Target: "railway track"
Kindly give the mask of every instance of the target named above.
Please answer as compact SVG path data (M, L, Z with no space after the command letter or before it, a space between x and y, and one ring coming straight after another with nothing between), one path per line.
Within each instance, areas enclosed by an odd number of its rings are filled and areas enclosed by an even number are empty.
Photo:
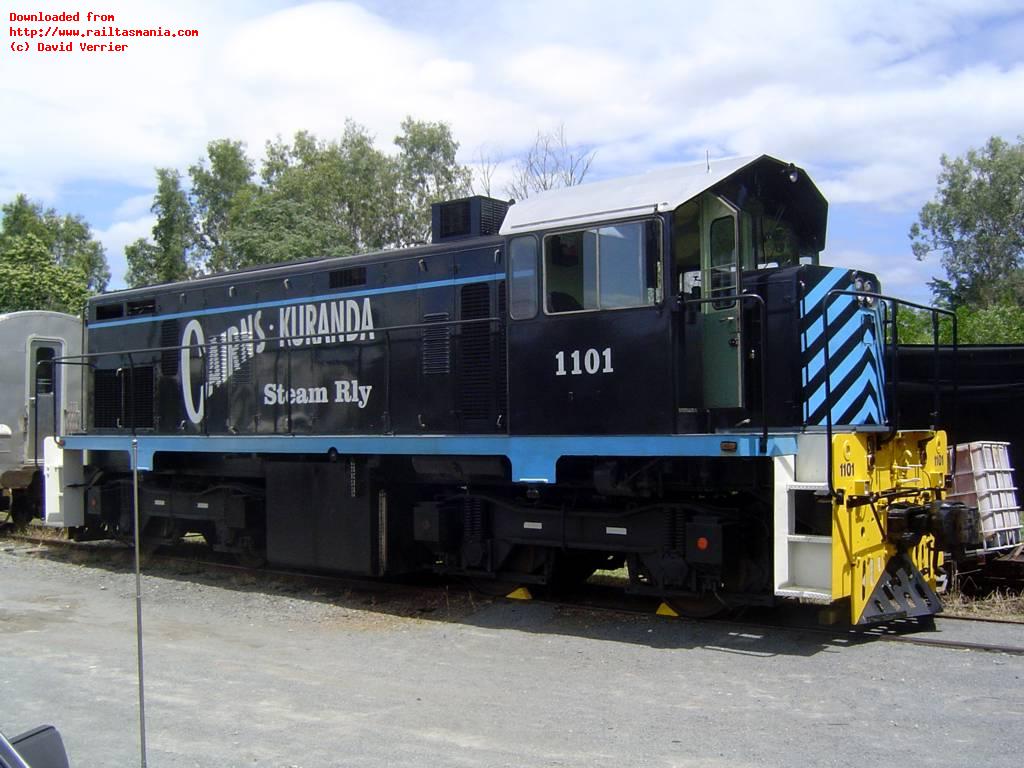
M277 582L343 593L361 593L375 603L374 596L381 596L391 601L410 600L415 603L435 603L446 598L453 581L413 584L404 582L267 568L255 568L224 560L197 542L151 553L145 557L145 565L151 569L155 566L173 569L178 576L191 569L197 574L220 573L267 583ZM838 626L822 626L814 622L809 611L799 615L768 610L751 610L740 617L681 618L688 622L735 629L739 632L789 632L815 635L827 640L846 642L890 642L954 650L1024 656L1024 632L1019 643L996 643L938 637L922 630L914 621L896 622L863 629ZM533 600L566 611L584 610L632 617L653 615L659 601L649 597L623 594L617 587L589 586L568 598L557 596L539 596ZM59 538L8 532L0 538L0 548L27 554L48 550L60 550L82 554L98 563L110 560L112 554L123 556L127 565L131 549L115 542L81 543ZM503 599L510 589L500 589L498 584L483 585L460 579L457 584L476 591L484 600ZM1024 625L1024 621L942 615L939 620L962 624ZM4 541L27 546L18 550L11 546L4 547Z

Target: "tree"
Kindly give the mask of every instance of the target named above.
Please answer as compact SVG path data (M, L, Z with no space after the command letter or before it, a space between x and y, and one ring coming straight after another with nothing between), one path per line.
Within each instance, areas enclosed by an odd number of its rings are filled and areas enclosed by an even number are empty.
M954 307L965 305L983 308L999 305L1024 303L1024 137L1018 137L1015 146L998 137L992 137L981 150L971 149L961 158L942 156L936 198L924 205L910 231L913 251L919 260L933 252L938 252L947 278L930 281L930 287L938 299Z
M158 218L152 230L153 244L141 239L126 247L128 267L126 282L133 287L188 279L199 271L193 260L193 247L197 238L194 221L188 199L181 185L181 174L173 169L157 168L157 190L151 210Z
M514 166L512 179L505 190L513 199L520 200L528 198L530 194L557 188L577 185L583 182L594 160L595 152L574 149L568 144L563 123L557 129L544 133L538 131L534 144Z
M86 288L93 293L103 291L111 277L102 244L94 238L88 224L81 216L68 214L61 216L53 208L46 209L20 193L9 203L2 207L3 223L0 233L0 248L6 240L31 234L38 238L50 254L55 264L72 270L84 276Z
M489 197L493 197L492 189L496 172L499 164L489 148L481 147L477 151L475 167L472 172L471 185L472 193Z
M245 146L242 142L220 139L209 143L207 147L207 160L201 160L189 168L189 176L191 180L191 205L196 237L197 260L201 261L209 271L216 272L229 268L237 262L235 255L231 253L225 238L225 232L228 227L233 201L244 191L248 192L256 188L253 182L254 164L245 154Z
M459 144L451 135L450 127L446 123L417 121L407 116L401 125L402 133L395 137L394 142L399 149L398 164L403 211L403 223L399 238L401 245L428 241L431 230L431 204L467 195L471 187L472 175L468 168L458 163L456 159Z
M267 145L265 162L261 172L265 185L236 196L232 206L226 238L237 257L235 267L315 257L348 255L358 248L378 247L372 228L386 221L366 210L367 189L376 182L394 189L394 182L387 183L388 167L380 162L387 159L372 147L372 140L357 126L348 122L341 142L325 142L307 132L297 132L291 144L279 139Z
M376 147L373 136L364 128L349 120L340 139L328 141L304 131L296 133L290 143L279 138L267 144L260 174L263 184L235 195L224 240L236 258L231 267L321 256L338 256L423 242L430 236L430 203L467 193L470 172L455 159L458 146L445 123L420 122L407 118L402 124L402 133L394 139L399 152L392 157Z
M86 277L73 269L57 264L45 241L32 231L8 237L5 231L0 246L0 312L27 310L48 310L68 312L74 314L80 313L89 294Z
M424 242L430 234L430 204L467 193L471 173L456 161L458 146L446 124L405 119L395 140L398 152L392 156L377 148L373 136L355 122L347 121L340 139L324 140L306 131L298 131L290 142L279 138L267 143L258 178L241 142L222 139L208 143L206 156L189 168L190 190L183 190L178 172L158 168L158 188L151 211L158 217L151 241L139 240L126 248L130 286L182 279L193 275L305 258L335 256Z
M955 309L957 320L957 340L959 344L1024 344L1024 307L1015 304L1003 303L985 307L960 306ZM899 337L900 344L933 344L933 329L931 313L904 308L898 311ZM938 337L941 344L952 344L952 324L948 316L940 316Z

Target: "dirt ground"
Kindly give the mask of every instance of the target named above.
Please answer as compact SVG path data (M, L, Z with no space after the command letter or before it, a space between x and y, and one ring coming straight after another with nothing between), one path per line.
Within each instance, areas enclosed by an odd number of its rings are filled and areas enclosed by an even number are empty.
M425 601L391 597L390 590L330 590L226 576L197 575L185 569L144 576L144 618L149 765L155 768L249 766L316 768L323 766L712 766L1019 765L1019 728L1024 716L1024 657L931 648L798 631L700 623L492 600L454 589ZM134 578L124 561L70 563L31 545L0 540L0 729L9 735L45 721L61 728L75 767L138 765ZM974 632L979 642L1024 642L1020 626L940 623L938 634Z

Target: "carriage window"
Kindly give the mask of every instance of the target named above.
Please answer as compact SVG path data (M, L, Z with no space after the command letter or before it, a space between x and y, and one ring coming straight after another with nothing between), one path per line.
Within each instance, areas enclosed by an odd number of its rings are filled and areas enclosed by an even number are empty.
M713 220L710 230L710 281L711 297L735 294L736 289L736 245L735 218L730 215ZM735 301L718 301L713 303L714 308L720 309L732 306Z
M509 292L509 302L510 314L513 319L528 319L536 316L538 308L538 285L537 240L532 236L514 238L510 243L509 256L510 271Z
M660 225L652 220L551 235L545 238L545 292L547 313L559 313L600 309L611 309L653 305L661 299Z
M54 365L52 361L55 356L55 349L48 347L40 347L36 349L35 360L35 392L37 395L46 394L52 394L54 391Z

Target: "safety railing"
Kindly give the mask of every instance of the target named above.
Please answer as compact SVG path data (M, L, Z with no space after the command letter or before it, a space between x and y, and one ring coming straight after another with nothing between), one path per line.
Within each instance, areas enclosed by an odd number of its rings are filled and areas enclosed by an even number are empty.
M280 343L276 351L285 353L286 387L292 389L293 355L308 352L353 347L353 342L340 339L334 342L323 342L323 336L340 334L309 333L302 334L254 337L246 335L228 339L218 337L199 343L104 351L56 357L49 361L56 365L77 365L97 370L96 362L102 359L119 358L119 362L128 363L116 369L116 376L121 379L119 413L116 429L129 430L133 436L137 434L139 405L136 401L135 373L137 358L151 358L155 366L164 353L198 352L201 363L199 385L205 394L209 385L209 359L214 355L220 355L224 349L246 345ZM384 349L385 410L382 415L384 433L391 433L392 393L392 351L394 334L441 327L456 328L485 324L499 324L498 328L490 332L492 337L501 333L500 325L503 321L498 316L457 320L443 320L378 327L352 333L373 334L373 339L360 341L354 345L360 348L373 345L382 345ZM286 434L294 434L294 417L291 399L286 398ZM38 408L34 426L34 437L38 458ZM208 418L201 419L202 434L209 435ZM314 347L295 348L314 340L318 340ZM57 408L55 398L54 403L55 425Z
M890 438L899 427L898 387L899 383L898 356L898 311L900 306L926 311L931 314L934 358L933 407L930 429L936 429L941 416L941 378L939 348L939 316L948 316L952 322L952 333L953 361L952 366L953 420L956 418L957 377L956 372L957 336L957 319L954 311L928 306L882 294L853 290L833 289L825 295L822 314L824 346L826 429L826 458L829 496L836 497L833 473L833 454L832 443L833 431L830 353L831 327L829 320L829 310L833 301L840 296L849 296L861 301L874 301L882 303L883 321L881 344L886 345L886 326L891 324L892 342L886 351L892 356L886 386L892 393L888 399L891 410L890 425ZM891 320L887 317L890 306L892 310Z
M760 347L758 353L761 384L760 389L761 411L761 424L759 444L759 449L762 454L767 453L768 439L768 424L766 362L766 338L767 313L765 300L759 294L751 293L739 293L728 295L719 295L696 299L686 299L681 302L685 306L699 306L704 304L736 301L743 302L751 302L757 305L759 314L759 337ZM738 322L741 338L743 325L742 312Z

